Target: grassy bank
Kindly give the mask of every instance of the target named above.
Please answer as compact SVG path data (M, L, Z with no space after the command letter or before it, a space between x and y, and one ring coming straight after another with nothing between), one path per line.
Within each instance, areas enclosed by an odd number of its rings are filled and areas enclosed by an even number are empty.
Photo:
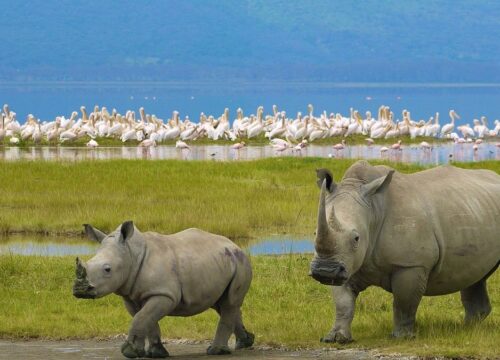
M247 145L252 146L268 145L271 141L262 134L250 139L244 138L240 138L233 141L221 139L217 140L202 138L195 140L186 140L185 142L191 145L231 145L237 142L244 141ZM434 144L445 143L450 142L450 140L431 137L420 137L413 139L408 135L385 139L374 139L375 144L383 145L392 144L400 140L405 144L418 144L424 141ZM16 146L20 147L35 146L49 146L78 147L85 147L87 142L92 138L86 136L81 138L61 143L55 141L49 142L43 139L40 143L36 144L30 139L20 141ZM315 139L312 143L316 145L333 145L345 140L348 145L367 145L366 140L369 136L361 135L352 135L346 138L342 136L338 136L321 139ZM96 138L97 141L100 146L112 147L125 146L137 146L140 142L136 140L131 140L124 143L119 139L115 138ZM175 145L176 140L166 140L158 145ZM8 146L10 138L6 138L3 143Z
M331 169L336 179L340 180L344 172L355 161L349 160L306 158L281 158L244 162L189 162L173 160L159 161L125 160L66 162L0 162L0 182L2 189L0 200L0 231L5 234L16 232L37 233L60 233L81 234L83 223L90 223L105 231L111 231L124 221L132 218L141 229L168 233L191 227L198 227L227 236L234 239L282 233L310 235L314 231L318 196L315 168L326 167ZM459 166L475 168L489 168L500 173L500 161L463 164ZM405 164L393 164L398 171L411 172L421 170L421 166Z
M4 294L0 299L0 336L20 338L37 337L52 339L106 337L128 332L130 318L119 297L113 295L97 300L79 300L72 297L71 290L74 273L74 257L51 258L12 256L0 256L0 293ZM488 282L493 311L487 320L479 325L468 328L461 323L464 313L458 294L423 299L418 314L418 334L416 340L391 340L389 336L392 326L392 297L381 289L371 288L359 296L352 332L356 342L343 347L376 348L387 353L395 352L428 355L492 357L499 356L498 341L500 334L500 275L498 271ZM310 256L256 257L252 259L254 270L254 280L243 309L244 318L248 328L256 334L256 344L285 345L291 347L324 347L318 340L330 329L334 315L329 287L318 284L307 276ZM161 323L163 336L169 338L209 339L214 335L217 318L215 312L209 311L201 315L189 318L165 318Z

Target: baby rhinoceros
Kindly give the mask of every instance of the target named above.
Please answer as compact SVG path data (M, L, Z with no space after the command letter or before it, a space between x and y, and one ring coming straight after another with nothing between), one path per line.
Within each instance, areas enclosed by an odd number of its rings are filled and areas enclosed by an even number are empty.
M162 358L169 356L161 341L159 320L166 316L191 316L212 308L218 312L220 318L213 344L207 350L208 355L218 355L231 353L227 344L230 336L234 333L236 337L236 349L253 346L254 335L246 330L243 324L240 308L251 283L252 272L249 260L242 250L227 238L196 229L188 229L172 235L163 235L152 232L141 233L130 220L120 226L108 236L90 225L84 225L87 236L101 243L95 256L85 264L77 258L76 275L73 291L74 297L96 299L112 293L122 296L127 310L133 317L127 340L123 345L121 350L124 356L131 358L143 357ZM144 351L146 338L148 343L148 350Z

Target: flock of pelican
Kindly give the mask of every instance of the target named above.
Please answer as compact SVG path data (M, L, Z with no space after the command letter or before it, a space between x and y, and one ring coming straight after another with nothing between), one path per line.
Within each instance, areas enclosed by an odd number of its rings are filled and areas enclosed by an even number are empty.
M16 113L6 104L0 114L0 141L15 145L23 141L58 143L71 142L81 138L89 139L87 147L97 147L99 139L108 138L120 139L124 143L134 140L142 147L151 147L165 141L176 141L176 147L183 149L190 149L186 142L202 138L217 140L221 139L233 141L232 149L238 150L246 146L245 140L254 138L264 135L278 152L290 149L299 151L315 140L341 136L345 138L358 134L365 136L367 144L371 145L375 139L386 139L408 136L414 139L420 137L428 137L449 139L459 143L472 142L476 146L485 138L500 137L500 121L495 119L493 128L488 128L487 118L473 119L473 126L468 125L456 126L455 121L461 117L453 110L449 111L450 122L440 126L439 112L427 120L413 120L409 110L402 110L402 120L396 120L394 114L388 106L381 106L375 118L368 110L363 117L357 110L351 108L349 116L335 113L315 115L313 105L308 105L308 112L305 116L299 112L294 119L287 116L286 111L279 111L276 105L272 106L272 114L265 115L263 106L259 106L255 114L245 116L241 108L237 109L236 118L231 121L228 108L219 117L200 115L199 122L193 122L187 116L181 121L178 111L174 111L171 118L165 121L152 114L147 114L142 106L139 110L139 117L134 111L128 110L123 116L114 109L110 112L104 107L95 106L89 114L83 105L80 109L80 114L74 110L69 118L58 116L53 121L42 121L31 114L27 116L25 123L21 124L16 118ZM381 151L401 149L401 140L389 147L383 147ZM332 147L336 150L342 150L346 145L344 140ZM421 148L428 148L432 146L425 141L420 144Z

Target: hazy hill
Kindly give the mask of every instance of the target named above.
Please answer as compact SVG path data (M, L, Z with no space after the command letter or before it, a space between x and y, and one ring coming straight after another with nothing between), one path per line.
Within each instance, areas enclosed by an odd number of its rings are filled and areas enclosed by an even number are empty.
M500 0L443 0L439 1L389 0L346 1L322 0L297 1L283 0L140 0L103 1L47 0L1 1L0 42L0 79L9 80L174 80L281 79L343 81L500 81Z

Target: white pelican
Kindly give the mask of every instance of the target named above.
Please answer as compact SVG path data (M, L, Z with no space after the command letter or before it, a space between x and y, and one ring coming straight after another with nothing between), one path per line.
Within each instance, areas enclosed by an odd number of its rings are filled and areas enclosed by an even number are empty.
M93 139L92 139L86 143L86 146L90 148L95 148L99 146L99 144Z
M424 141L419 144L419 147L424 150L428 150L432 148L432 147L428 142Z
M247 128L247 136L248 138L252 138L257 136L263 132L264 127L262 119L263 115L263 107L259 106L257 110L257 119L255 123L251 125Z
M461 119L460 118L460 117L452 108L449 112L449 114L451 121L450 123L443 125L443 127L441 129L441 136L444 137L452 132L453 132L454 128L455 124L454 126L455 118Z
M3 143L5 136L6 133L5 128L5 118L3 113L0 113L0 117L2 125L2 127L0 129L0 141L2 141Z
M33 133L32 138L35 144L39 144L41 142L43 134L42 132L40 123L39 122L35 125L35 129Z

